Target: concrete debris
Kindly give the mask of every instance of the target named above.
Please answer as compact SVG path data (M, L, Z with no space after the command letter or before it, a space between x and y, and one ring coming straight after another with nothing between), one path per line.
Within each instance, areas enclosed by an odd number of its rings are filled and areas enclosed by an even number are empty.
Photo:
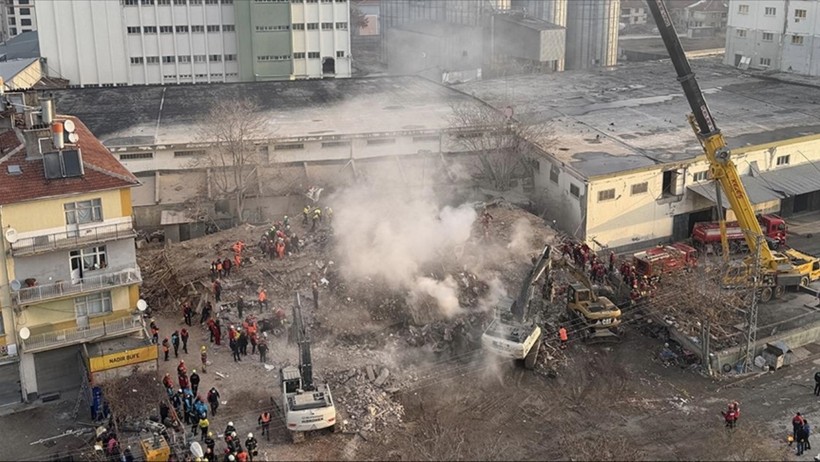
M389 387L390 392L381 387L390 382L391 375L387 367L382 367L378 376L375 376L376 367L370 365L357 369L332 372L326 375L326 379L333 391L338 404L337 409L342 409L349 418L342 420L343 431L348 432L369 433L381 431L389 425L401 423L404 416L404 407L399 403L392 400L391 394L400 389L400 384L394 384Z
M388 369L383 367L379 375L374 382L375 385L379 387L383 386L386 381L389 377L390 373Z

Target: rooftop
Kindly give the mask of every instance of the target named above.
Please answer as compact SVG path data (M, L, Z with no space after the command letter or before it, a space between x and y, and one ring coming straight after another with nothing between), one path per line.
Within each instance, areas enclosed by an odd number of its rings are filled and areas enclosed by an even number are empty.
M527 123L551 123L558 143L548 151L586 176L605 175L656 164L686 161L702 155L702 150L685 118L690 110L669 60L625 64L614 68L564 72L545 75L527 75L464 83L454 86L498 108L512 106L517 119ZM715 118L726 137L731 149L820 133L820 87L756 77L754 73L741 71L722 64L718 58L703 58L690 61Z
M412 130L439 130L447 127L452 103L475 100L456 91L420 78L407 76L354 79L284 81L226 84L211 84L70 89L53 91L59 109L82 118L91 130L107 146L159 145L198 142L196 134L199 116L208 112L215 100L248 98L257 103L268 122L270 138L286 138L394 132Z
M40 53L38 35L38 31L28 31L20 34L0 44L0 56L5 55L5 60L9 60L23 58L40 58Z
M38 60L40 58L20 58L18 59L12 59L5 61L0 61L0 75L7 84L19 73Z
M70 119L74 121L79 139L77 144L81 150L84 169L84 176L74 178L46 179L43 159L26 159L26 150L16 130L8 130L0 135L0 201L0 205L72 194L130 187L138 185L138 181L109 151L88 129L77 117L58 116L56 120ZM20 173L10 174L11 166L19 166Z

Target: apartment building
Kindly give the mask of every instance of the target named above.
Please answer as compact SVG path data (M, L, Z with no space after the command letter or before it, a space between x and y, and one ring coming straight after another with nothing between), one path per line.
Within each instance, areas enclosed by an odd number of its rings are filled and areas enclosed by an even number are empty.
M52 114L50 103L44 103L42 112L6 110L3 114L0 146L6 154L0 161L3 176L0 182L0 250L4 256L0 277L0 303L2 307L0 398L5 403L33 399L78 388L87 378L86 367L89 347L110 339L130 335L143 336L144 329L141 317L132 315L137 305L141 278L136 259L131 203L131 188L138 185L138 181L77 118ZM31 106L30 95L9 93L5 97L11 108Z
M730 0L726 41L725 64L736 66L746 66L756 69L770 69L812 76L820 76L820 0Z
M647 24L648 14L648 9L643 0L622 0L620 6L620 23L627 26L630 25L640 25Z
M2 28L0 31L0 40L5 41L22 33L36 30L36 11L32 4L34 0L1 0L0 5L2 8Z
M67 79L75 86L111 86L153 84L177 84L344 77L351 76L349 16L349 0L76 0L54 1L37 0L41 54L46 59L51 76Z

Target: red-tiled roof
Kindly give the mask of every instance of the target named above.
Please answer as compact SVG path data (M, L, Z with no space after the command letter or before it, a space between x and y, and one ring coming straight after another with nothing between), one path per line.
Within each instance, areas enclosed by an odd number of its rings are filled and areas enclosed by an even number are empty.
M26 160L26 150L21 139L13 129L0 134L0 200L0 205L66 195L130 187L137 186L139 182L88 129L77 117L57 116L57 120L72 119L79 137L78 145L82 154L84 173L82 177L46 180L42 159ZM13 175L8 173L9 165L18 165L23 174ZM19 147L19 151L11 155L8 154Z

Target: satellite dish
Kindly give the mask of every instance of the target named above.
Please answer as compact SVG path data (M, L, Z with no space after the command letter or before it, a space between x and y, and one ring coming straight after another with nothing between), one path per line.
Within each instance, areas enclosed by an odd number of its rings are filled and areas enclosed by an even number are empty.
M75 144L78 142L79 138L78 134L76 133L69 133L68 135L68 139L70 143Z
M197 458L201 458L204 457L204 452L201 446L198 442L192 442L190 446L190 450L193 455Z
M69 133L71 133L75 132L76 128L75 124L72 120L68 119L63 122L64 130Z
M13 243L17 242L18 238L17 232L16 229L9 227L5 232L5 237L7 241L8 242L13 244Z
M137 309L142 312L143 312L147 309L148 305L146 301L142 299L139 299L137 303Z
M19 335L21 339L26 340L30 337L31 333L29 328L27 327L22 327L19 332Z
M12 290L16 292L16 291L20 290L21 286L21 285L20 281L15 279L10 282L10 286Z

